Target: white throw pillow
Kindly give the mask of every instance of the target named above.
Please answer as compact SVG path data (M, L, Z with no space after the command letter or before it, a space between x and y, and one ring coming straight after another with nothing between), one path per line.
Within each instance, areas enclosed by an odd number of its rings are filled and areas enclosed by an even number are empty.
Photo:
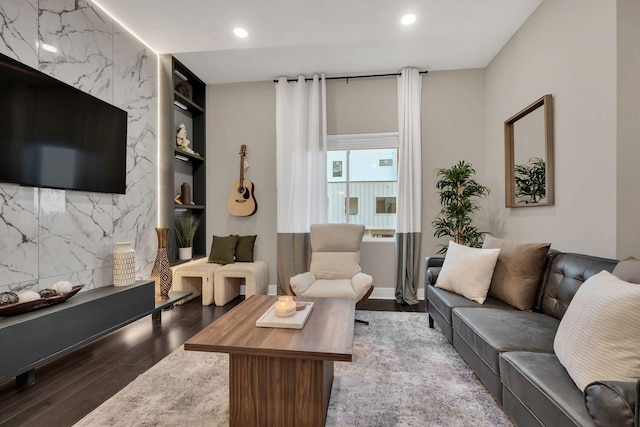
M561 321L554 342L554 350L559 360L582 392L590 382L607 380L618 381L636 381L640 376L640 285L625 282L605 270L586 280L577 291Z
M454 292L481 304L485 301L491 282L494 270L500 251L500 249L488 249L472 248L450 241L443 265L437 279L435 286L447 290Z

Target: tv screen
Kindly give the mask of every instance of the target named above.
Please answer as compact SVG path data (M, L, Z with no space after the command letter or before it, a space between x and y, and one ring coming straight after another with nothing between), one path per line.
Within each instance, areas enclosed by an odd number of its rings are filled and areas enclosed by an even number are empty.
M0 182L14 183L29 186L97 192L125 194L126 184L127 112L10 58L0 53L0 145L4 154L0 157Z

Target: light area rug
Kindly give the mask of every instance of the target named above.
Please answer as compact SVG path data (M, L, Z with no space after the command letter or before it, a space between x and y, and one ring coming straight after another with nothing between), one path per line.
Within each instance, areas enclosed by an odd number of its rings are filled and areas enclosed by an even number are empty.
M355 324L352 362L335 362L335 373L326 425L338 427L433 426L508 426L512 425L499 406L438 329L428 329L428 316L424 313L358 311L358 318L370 321L370 325ZM75 427L116 426L228 426L228 354L185 351L180 347L137 378L123 389L77 423Z

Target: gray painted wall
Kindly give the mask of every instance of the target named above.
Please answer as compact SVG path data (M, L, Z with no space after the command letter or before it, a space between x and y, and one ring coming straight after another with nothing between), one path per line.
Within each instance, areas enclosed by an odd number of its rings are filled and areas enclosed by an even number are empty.
M208 237L207 247L211 247L212 235L225 236L230 234L249 235L257 234L254 255L256 259L266 261L269 267L269 285L276 285L276 206L275 191L276 187L275 150L276 127L275 108L275 87L273 82L255 82L238 84L212 85L207 86L207 148L207 209L206 213ZM247 160L249 166L244 177L254 183L254 194L258 206L257 213L248 217L234 217L227 211L227 203L231 193L231 182L239 178L239 153L241 144L247 144Z
M631 256L640 256L640 226L638 222L638 214L640 210L640 192L637 187L640 182L640 169L637 164L640 157L640 109L638 105L640 98L640 85L637 80L640 73L640 2L632 0L618 0L617 5L617 80L617 185L617 257L621 259Z
M496 236L515 240L551 242L556 249L614 258L639 253L638 240L640 226L636 220L640 199L637 193L638 171L633 165L638 154L638 75L640 71L638 55L638 2L618 1L627 8L616 11L616 1L589 2L588 6L577 8L572 0L544 1L486 69L486 147L487 181L494 191L489 199L489 209L494 215ZM503 121L547 92L554 95L556 202L555 206L511 209L504 208L504 170ZM630 198L622 200L626 193Z
M256 257L266 261L270 267L270 285L276 284L276 223L275 200L276 195L275 142L275 84L271 82L209 85L207 91L207 154L208 190L207 229L217 235L240 234L258 234ZM459 71L431 73L423 77L423 189L423 255L435 254L439 242L433 237L430 224L439 209L434 189L435 177L433 172L436 168L449 166L462 158L472 162L483 177L484 103L484 70L465 70ZM329 81L327 85L327 103L328 133L338 134L397 131L397 108L396 77L341 81ZM395 286L395 258L393 241L366 241L362 249L362 270L374 275L377 297L392 297ZM226 206L232 180L237 178L239 145L247 144L250 167L246 175L256 186L255 194L259 207L256 215L246 218L236 218L228 214Z

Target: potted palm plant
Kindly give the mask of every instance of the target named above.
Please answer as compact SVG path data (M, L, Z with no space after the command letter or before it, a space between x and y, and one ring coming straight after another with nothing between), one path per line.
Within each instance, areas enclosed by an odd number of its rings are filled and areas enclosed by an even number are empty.
M432 224L435 229L434 236L439 238L449 236L454 242L473 247L481 247L484 233L471 224L472 222L471 214L479 209L475 200L480 197L484 197L489 194L490 189L480 184L474 177L476 172L470 163L462 161L447 169L439 169L435 172L438 179L436 184L442 209ZM448 245L442 245L438 253L445 253Z
M188 260L192 258L192 254L193 240L199 224L199 220L192 215L187 215L176 219L175 224L175 235L179 250L179 260Z

